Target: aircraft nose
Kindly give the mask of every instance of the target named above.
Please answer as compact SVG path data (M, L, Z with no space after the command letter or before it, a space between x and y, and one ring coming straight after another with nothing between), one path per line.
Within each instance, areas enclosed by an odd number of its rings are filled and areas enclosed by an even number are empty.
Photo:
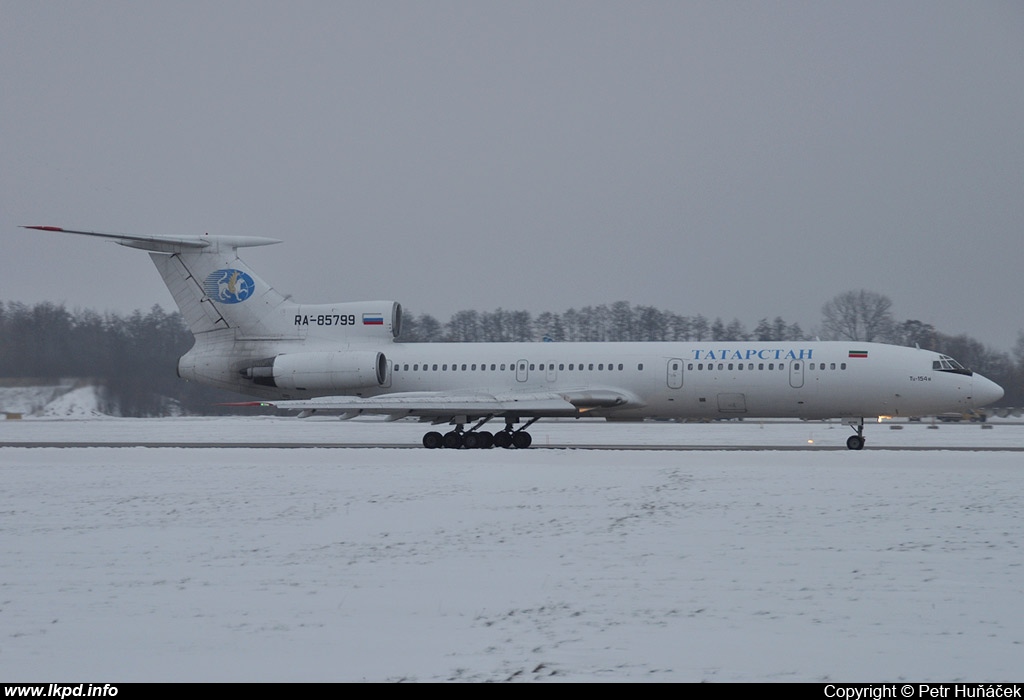
M972 393L972 402L974 406L981 407L995 402L999 400L1004 396L1004 392L1003 388L994 382L976 373L975 373L973 382Z

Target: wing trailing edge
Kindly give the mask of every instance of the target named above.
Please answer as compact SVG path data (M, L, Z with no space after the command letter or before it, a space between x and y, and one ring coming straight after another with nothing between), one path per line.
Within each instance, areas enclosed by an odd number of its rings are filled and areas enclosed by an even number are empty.
M480 416L484 415L507 416L576 417L594 409L633 408L643 405L636 397L614 390L594 389L562 392L512 393L493 394L489 393L414 392L389 394L376 397L332 396L293 400L238 402L224 405L254 407L271 407L279 409L300 411L300 418L315 415L340 415L344 420L360 415L383 415L395 420L406 417L439 418L459 415Z

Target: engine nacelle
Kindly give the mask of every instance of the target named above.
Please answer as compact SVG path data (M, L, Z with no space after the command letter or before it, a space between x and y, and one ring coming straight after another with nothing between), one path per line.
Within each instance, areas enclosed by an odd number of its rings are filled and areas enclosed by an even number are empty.
M387 362L383 352L367 351L339 352L320 351L281 354L240 371L243 375L259 385L291 390L335 394L343 394L383 385L387 377Z

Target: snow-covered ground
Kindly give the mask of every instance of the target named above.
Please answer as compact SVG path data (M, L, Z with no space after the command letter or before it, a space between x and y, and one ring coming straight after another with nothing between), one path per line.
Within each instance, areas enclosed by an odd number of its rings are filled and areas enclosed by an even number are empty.
M0 677L7 681L1000 681L1019 679L1024 663L1023 459L1018 451L894 451L887 446L1022 447L1024 426L1008 423L868 426L868 448L861 452L765 449L747 451L554 449L462 451L412 449L0 447ZM52 441L415 444L425 427L407 422L303 420L256 416L208 419L27 418L0 422L0 443ZM827 423L620 424L543 421L534 427L535 444L665 444L842 445L850 429Z

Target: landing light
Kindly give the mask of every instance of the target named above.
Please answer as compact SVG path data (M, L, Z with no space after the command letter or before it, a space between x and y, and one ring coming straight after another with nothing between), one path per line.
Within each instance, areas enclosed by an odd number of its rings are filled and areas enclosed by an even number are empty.
M884 416L878 416L877 421L879 423L881 423L885 421L891 420L894 418L891 416L886 415Z

